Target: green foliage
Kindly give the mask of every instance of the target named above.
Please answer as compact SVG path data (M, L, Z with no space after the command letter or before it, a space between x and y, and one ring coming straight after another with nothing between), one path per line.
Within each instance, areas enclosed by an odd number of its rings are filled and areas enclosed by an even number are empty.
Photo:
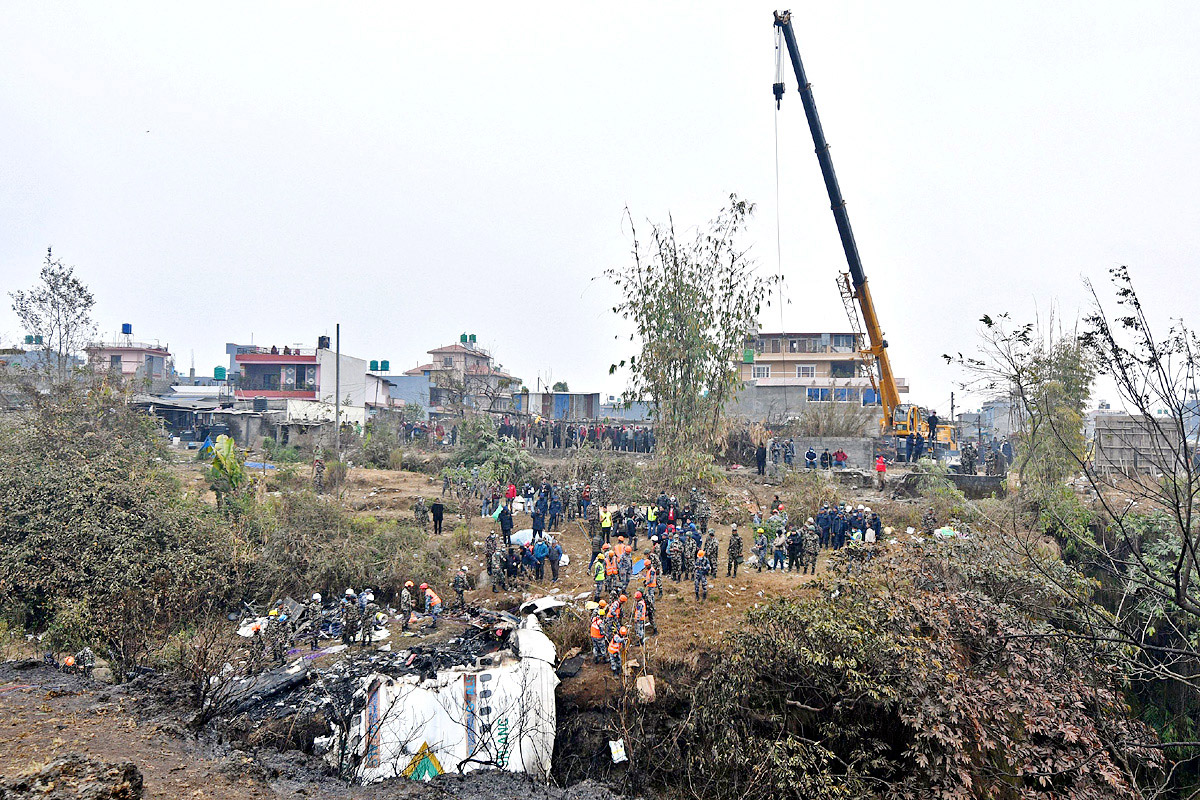
M256 538L246 544L254 550L246 584L257 598L266 599L288 595L300 597L316 591L339 594L347 587L364 587L397 590L405 579L443 583L450 567L450 550L440 542L432 542L416 527L353 517L336 504L325 501L310 492L291 492L272 498L258 509L259 523Z
M1114 659L1103 650L1055 633L1072 629L1087 602L1086 581L1073 581L1063 565L1043 564L1062 585L986 541L972 540L907 546L900 556L877 547L875 560L846 578L822 580L815 598L800 602L778 602L749 612L745 625L726 640L726 654L697 689L689 724L672 753L699 797L842 797L868 794L912 798L1138 797L1133 771L1162 764L1152 732L1128 716ZM1078 594L1064 595L1062 586L1074 586Z
M47 354L52 357L48 365L53 368L56 378L61 382L69 377L74 356L87 344L94 331L91 313L94 303L94 296L85 284L74 275L74 268L53 257L52 250L48 246L42 269L39 275L40 283L31 289L10 292L13 310L26 333L43 335Z
M558 381L553 384L551 391L554 392L570 392L567 381Z
M651 225L648 243L644 244L633 230L632 260L624 267L607 270L606 275L623 295L613 311L633 324L639 352L611 368L611 373L628 364L630 376L628 399L651 400L656 414L656 449L658 458L674 454L711 453L724 433L723 407L740 386L736 358L744 346L748 332L756 330L759 312L779 276L763 278L755 274L755 265L738 243L755 206L732 195L728 206L690 237L677 236L673 221ZM702 465L683 464L689 471Z
M305 459L298 447L278 444L272 437L263 437L262 448L268 460L278 465L299 463Z
M475 414L466 416L459 425L459 446L455 453L455 458L462 466L470 468L480 467L480 477L488 483L499 481L519 482L538 469L536 463L531 456L514 442L499 437L496 423L490 415Z
M208 472L210 485L216 494L219 506L223 506L229 496L234 495L249 484L249 478L244 467L244 459L238 450L232 437L222 434L217 438L212 451L213 460Z
M89 642L116 661L118 674L145 653L147 639L187 615L202 597L226 597L230 590L227 539L214 528L205 507L182 500L178 483L162 470L163 448L152 419L129 408L124 397L100 386L88 391L70 389L34 398L28 410L0 421L0 585L0 605L23 610L25 628L51 630L57 643Z

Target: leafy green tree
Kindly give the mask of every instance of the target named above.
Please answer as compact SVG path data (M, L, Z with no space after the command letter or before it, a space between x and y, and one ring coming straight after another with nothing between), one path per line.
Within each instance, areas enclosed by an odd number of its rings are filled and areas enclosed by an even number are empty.
M551 391L554 392L570 392L567 381L558 381L553 384Z
M51 366L55 377L61 382L69 377L74 358L95 334L91 314L95 298L86 285L75 276L74 267L64 265L61 260L53 257L51 248L47 248L44 264L39 275L40 283L31 289L10 292L12 307L26 332L43 335L47 351L53 358Z
M106 386L76 387L68 385L47 394L31 391L22 410L0 420L0 573L0 606L13 622L33 631L51 631L60 646L92 645L113 663L118 678L134 664L144 663L157 636L179 624L209 599L221 603L231 593L228 533L215 528L203 503L184 500L177 481L163 469L164 453L153 419L129 407L125 397Z
M739 241L755 206L731 194L729 205L689 236L677 232L673 219L664 224L651 223L648 240L642 241L633 225L632 258L626 266L605 271L623 297L613 310L634 325L631 340L638 344L638 353L609 368L612 373L627 365L629 369L628 399L649 399L655 414L656 447L660 458L689 460L697 455L710 455L723 434L725 405L740 387L736 362L748 335L757 329L758 314L780 277L757 275L756 265Z

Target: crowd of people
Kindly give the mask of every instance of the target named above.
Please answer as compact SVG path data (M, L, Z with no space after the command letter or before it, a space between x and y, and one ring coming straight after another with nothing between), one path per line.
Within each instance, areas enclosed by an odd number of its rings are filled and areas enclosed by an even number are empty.
M758 475L766 475L768 460L777 468L781 465L789 469L794 468L796 463L797 446L793 438L773 438L758 444L755 455ZM819 454L811 444L803 454L804 469L841 469L850 465L849 455L839 447L832 451L825 447Z
M651 453L654 449L655 438L653 429L649 426L595 422L537 421L515 420L506 416L501 419L498 432L501 437L510 439L527 448L547 450L574 449L587 445L601 449L641 453Z

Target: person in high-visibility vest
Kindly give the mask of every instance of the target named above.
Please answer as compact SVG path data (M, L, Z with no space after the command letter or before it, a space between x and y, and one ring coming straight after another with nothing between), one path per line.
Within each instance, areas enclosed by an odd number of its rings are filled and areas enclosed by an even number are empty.
M431 629L436 629L438 621L442 608L442 602L439 596L426 584L422 583L420 587L425 599L425 612L432 617Z
M605 570L606 575L605 588L606 592L612 592L616 586L618 571L619 557L615 549L606 543L603 549Z
M633 612L634 632L639 644L644 645L645 641L645 627L648 617L648 611L647 604L641 591L635 593L634 597L635 599Z
M628 634L628 627L622 626L613 636L609 643L608 648L609 662L614 675L621 675L622 659L622 651L626 642Z
M602 600L599 606L593 613L590 623L589 634L591 639L593 659L593 664L599 664L603 660L605 649L604 619L606 604Z
M600 600L602 592L605 587L606 581L606 567L604 559L602 555L597 555L591 567L594 580L594 600Z
M607 622L607 633L611 636L622 626L623 604L627 599L623 594L621 596L608 605Z
M605 542L609 542L612 530L613 522L612 513L606 508L600 509L600 523Z

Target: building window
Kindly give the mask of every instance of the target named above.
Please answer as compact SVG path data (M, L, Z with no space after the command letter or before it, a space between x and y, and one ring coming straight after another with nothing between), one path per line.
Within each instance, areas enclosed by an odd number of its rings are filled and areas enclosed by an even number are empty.
M110 369L114 369L118 370L121 369L122 359L120 355L110 355Z
M816 366L812 364L799 364L796 369L796 377L801 378L814 378L816 375Z
M806 398L808 402L827 402L831 400L831 389L827 388L821 388L811 387L806 390Z
M851 378L856 376L856 363L853 361L835 361L830 363L831 371L831 377L838 378Z
M752 375L753 379L770 378L770 365L755 365L752 369Z
M833 391L833 399L837 402L854 402L859 400L859 392L857 388L835 388Z
M781 353L781 340L777 338L770 339L771 353Z
M876 405L880 405L880 396L876 389L864 389L862 395L862 406Z
M444 367L453 367L453 357L444 357L442 362Z
M834 334L832 337L832 347L835 352L852 352L855 348L855 336L852 334Z

